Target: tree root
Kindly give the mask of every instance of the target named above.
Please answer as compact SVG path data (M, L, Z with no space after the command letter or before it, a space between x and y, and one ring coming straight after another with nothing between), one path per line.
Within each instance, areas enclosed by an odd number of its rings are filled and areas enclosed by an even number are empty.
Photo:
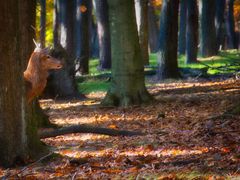
M97 127L93 126L85 125L76 125L72 126L64 127L56 129L55 129L48 131L41 131L38 133L40 138L42 139L44 138L55 137L61 135L69 134L74 133L90 133L106 135L113 136L131 136L144 135L144 133L140 132L129 131L125 130L118 130L114 129Z

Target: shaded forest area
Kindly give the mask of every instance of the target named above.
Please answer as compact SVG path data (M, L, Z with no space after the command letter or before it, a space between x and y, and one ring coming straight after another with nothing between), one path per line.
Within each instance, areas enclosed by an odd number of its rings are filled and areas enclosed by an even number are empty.
M0 52L0 177L4 179L236 179L240 178L240 65L240 0L234 0L67 0L41 0L31 1L9 0L1 3Z

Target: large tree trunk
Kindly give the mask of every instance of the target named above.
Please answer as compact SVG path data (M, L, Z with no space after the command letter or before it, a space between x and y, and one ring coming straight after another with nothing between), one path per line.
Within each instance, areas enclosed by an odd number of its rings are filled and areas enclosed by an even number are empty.
M112 59L112 74L111 85L109 90L106 96L102 102L103 105L127 106L135 104L139 104L147 102L151 100L151 97L147 91L144 82L144 72L143 61L141 57L141 54L139 42L136 22L134 4L134 0L108 0L109 8L110 25L111 35Z
M158 54L159 67L158 68L158 79L161 80L168 78L177 78L181 75L179 75L177 57L177 53L178 31L178 11L179 1L177 0L164 0L163 3L161 12L160 23L160 38L159 42L160 46Z
M76 56L78 63L78 71L81 75L90 73L89 72L89 66L90 48L90 29L91 25L92 7L92 1L86 0L77 0L76 19Z
M233 49L237 49L238 47L237 36L235 31L235 27L234 12L234 7L233 9L234 4L234 0L227 0L227 24L226 22L227 26L227 42L228 48Z
M186 44L187 47L186 52L186 63L193 63L197 61L198 43L198 12L197 1L195 0L188 0L187 3L187 28L186 39L187 37Z
M159 42L159 29L157 23L157 17L155 11L154 6L151 2L151 0L148 4L148 30L149 44L150 52L152 53L156 53L158 51L159 45L158 40Z
M179 38L178 45L178 51L179 55L181 55L185 54L186 50L186 33L187 11L187 4L188 0L181 0L180 3L180 23L179 36L178 40Z
M40 5L41 9L40 16L40 40L41 48L44 48L45 46L45 41L46 25L46 0L40 0Z
M215 20L215 12L216 8L215 4L215 0L201 0L200 3L200 36L201 34L200 43L200 53L202 57L207 57L217 55L218 52L217 47L216 35Z
M99 68L104 70L105 69L110 69L111 67L111 52L110 35L109 22L108 7L107 0L95 0L96 10L97 24L99 43L100 52L99 53L99 57L100 63Z
M58 46L60 43L59 39L60 33L60 24L59 24L60 22L59 17L60 19L59 15L60 17L60 7L59 0L54 0L54 5L53 20L53 44L54 48Z
M217 48L218 50L225 49L225 18L225 10L226 0L216 0L216 13L215 22L216 30L217 44Z
M29 57L28 57L33 49L33 45L32 40L34 32L31 26L34 26L35 22L35 1L23 1L9 0L7 1L3 1L0 7L1 14L0 19L2 26L0 29L0 41L5 43L0 43L0 54L2 58L0 65L0 144L0 165L7 166L13 165L17 161L23 161L28 158L33 158L38 155L43 150L37 134L37 125L30 107L26 107L26 97L24 91L23 69L25 69L26 61Z
M99 58L99 45L98 34L98 30L96 22L95 23L93 19L91 22L91 33L90 52L91 50L90 57L93 58Z
M135 0L135 7L137 24L138 30L139 40L142 57L143 59L144 65L148 65L149 63L148 43L148 0Z

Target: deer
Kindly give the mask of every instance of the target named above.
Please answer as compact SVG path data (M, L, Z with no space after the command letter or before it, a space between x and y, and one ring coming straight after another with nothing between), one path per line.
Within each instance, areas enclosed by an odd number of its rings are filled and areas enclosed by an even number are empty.
M49 48L40 48L40 47L34 40L36 47L31 55L26 69L23 74L26 88L26 91L27 103L31 103L35 98L42 94L42 93L46 86L47 82L47 78L49 74L48 70L57 69L61 69L63 66L61 61L49 55Z

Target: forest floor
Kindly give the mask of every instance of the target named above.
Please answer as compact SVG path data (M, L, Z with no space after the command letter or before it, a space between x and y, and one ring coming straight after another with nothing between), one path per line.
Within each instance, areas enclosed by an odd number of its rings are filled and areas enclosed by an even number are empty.
M122 108L100 107L99 104L105 93L101 92L92 93L87 95L88 99L81 101L63 101L41 100L41 105L49 115L52 123L60 125L64 125L87 124L100 127L105 127L123 130L140 131L147 134L143 136L125 137L113 137L104 135L84 134L73 134L44 139L43 142L50 146L52 151L60 155L49 161L39 161L25 167L19 167L11 169L0 169L0 177L9 174L9 177L23 179L240 179L240 118L239 114L231 113L231 107L234 107L240 101L240 80L230 78L225 80L217 79L212 81L208 80L196 80L192 79L177 81L170 81L162 83L152 83L148 87L149 92L154 96L157 101L151 104L129 108Z

